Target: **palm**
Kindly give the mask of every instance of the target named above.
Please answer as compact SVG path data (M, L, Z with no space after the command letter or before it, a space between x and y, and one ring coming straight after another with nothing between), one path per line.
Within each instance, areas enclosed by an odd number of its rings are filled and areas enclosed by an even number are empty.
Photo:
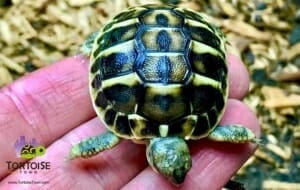
M0 174L1 178L0 189L28 188L33 189L118 189L122 187L126 189L156 189L160 187L164 189L172 189L176 188L161 176L150 169L145 158L145 147L126 140L122 141L118 146L95 157L85 160L79 159L71 161L65 160L72 145L87 137L93 136L105 131L104 127L93 111L88 92L87 62L83 63L81 57L70 58L31 74L0 90L0 122L1 138L0 149L5 153L0 156L1 163ZM191 152L193 159L193 165L182 187L184 189L218 189L223 186L252 153L256 147L252 144L236 145L225 143L218 143L204 140L190 142ZM230 82L230 97L222 123L239 123L250 128L258 135L259 131L257 119L245 105L239 101L244 95L248 87L247 73L242 65L235 57L229 56ZM37 174L26 174L16 171L9 173L5 161L22 161L16 157L13 150L14 142L23 135L29 138L36 138L40 144L47 146L46 154L33 160L38 162L45 161L50 162L51 168L47 170L39 170ZM8 183L19 179L26 180L44 181L46 184L25 185Z

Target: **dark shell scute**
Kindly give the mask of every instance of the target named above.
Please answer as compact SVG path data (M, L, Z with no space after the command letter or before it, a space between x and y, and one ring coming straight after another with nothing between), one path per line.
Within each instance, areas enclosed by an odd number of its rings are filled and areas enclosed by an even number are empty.
M207 110L210 110L214 105L215 107L215 100L218 98L223 98L223 96L220 97L220 91L211 86L207 85L204 85L196 87L191 87L187 95L189 97L193 107L193 113L196 114L201 114L207 112Z
M103 34L97 41L98 47L99 47L98 50L100 52L105 49L117 44L119 44L126 41L134 39L135 36L138 29L138 24L132 24L128 26L119 27Z
M198 116L198 118L196 126L193 132L193 135L196 136L200 136L207 133L212 126L211 125L206 116Z
M222 110L224 108L225 104L225 100L223 96L223 94L219 93L216 94L215 105L217 110Z
M110 97L109 100L122 103L121 102L125 103L129 101L130 99L134 97L138 102L143 101L142 98L143 96L144 98L144 87L141 85L129 86L121 84L117 84L113 86L104 90L106 96ZM119 97L122 96L124 97Z
M98 70L99 72L99 70L101 66L100 64L102 64L98 61L94 61L92 65L91 66L91 70L90 68L91 73L96 73Z
M109 54L107 57L103 56L99 58L95 61L95 64L97 64L101 65L100 70L101 68L101 73L103 77L103 79L107 79L113 77L131 72L133 71L133 65L137 56L135 51L130 51L132 52L125 53L121 52L119 53L115 53Z
M181 121L182 122L177 122L172 124L171 126L170 124L170 129L172 129L168 131L168 135L171 136L177 135L176 136L182 133L183 133L183 129L182 126L183 122Z
M120 84L118 84L104 90L104 93L108 98L111 102L126 103L127 103L133 95L134 98L135 92L134 94L134 89L128 86Z
M213 55L208 53L204 53L202 54L191 51L189 55L189 61L191 64L193 71L204 76L206 76L213 79L221 82L225 80L226 83L226 81L227 69L226 64L224 59L219 56Z
M109 102L113 102L113 108L118 111L124 113L133 113L134 111L135 106L137 102L141 101L141 97L142 97L144 93L143 90L140 85L136 85L132 87L125 85L121 84L117 84L109 88L104 89L104 93L107 98Z
M131 133L131 131L129 123L128 116L118 116L116 122L116 126L115 126L117 131L121 134L130 135Z
M195 120L193 120L186 118L182 118L170 124L170 129L168 133L168 135L173 136L180 136L185 137L183 136L188 135L184 133L188 132L187 130L183 128L187 128L192 131L196 126L196 124Z
M97 96L95 100L95 105L102 108L103 109L105 109L107 107L108 103L108 102L104 94L102 93L104 92L98 92Z
M217 50L222 54L223 53L220 48L220 41L216 36L216 35L207 29L202 27L193 26L189 26L189 30L191 34L192 39L199 42L203 43L212 47Z
M147 122L146 125L146 127L141 130L141 134L144 136L149 135L155 135L155 136L159 134L159 129L158 125L156 125L150 122Z
M112 109L110 109L106 111L104 119L104 121L107 123L105 124L112 125L114 124L114 122L117 112Z
M93 80L92 79L92 83L91 86L95 89L99 89L101 86L101 78L100 74L96 74Z

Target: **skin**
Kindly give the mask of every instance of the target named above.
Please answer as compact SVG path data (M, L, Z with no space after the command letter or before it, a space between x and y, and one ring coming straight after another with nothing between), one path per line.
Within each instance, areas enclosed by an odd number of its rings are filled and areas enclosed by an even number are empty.
M82 139L96 135L105 131L103 124L96 116L93 110L88 92L88 60L78 56L63 60L32 73L5 87L0 90L0 149L6 154L1 154L0 159L1 166L0 171L0 189L89 189L158 189L174 189L178 188L153 170L148 166L145 154L145 146L135 144L130 141L123 140L117 147L86 160L78 159L71 161L65 161L71 147ZM192 167L180 189L220 189L252 154L257 145L251 143L241 144L220 143L204 139L199 141L190 141L189 145L192 158ZM245 95L249 86L249 80L247 71L239 59L231 55L228 55L230 82L230 92L226 110L221 122L223 124L238 123L250 129L259 137L260 133L259 125L256 117L250 109L240 101ZM51 163L51 170L41 170L36 174L23 174L18 171L10 172L7 169L6 161L25 161L16 157L13 148L14 143L21 135L25 135L27 139L36 138L39 144L46 147L46 153L31 160L37 162L46 161ZM9 184L8 181L15 181L19 179L48 181L46 184Z
M191 159L188 147L186 143L182 138L176 137L163 137L161 138L155 138L151 139L149 144L146 149L146 153L148 162L151 167L156 171L157 171L168 179L175 184L181 184L184 180L185 177L191 166Z

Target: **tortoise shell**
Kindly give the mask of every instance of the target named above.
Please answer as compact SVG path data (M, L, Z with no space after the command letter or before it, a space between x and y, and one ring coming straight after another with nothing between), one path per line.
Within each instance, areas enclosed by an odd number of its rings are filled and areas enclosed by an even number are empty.
M225 39L223 34L214 26L208 23L200 14L190 10L163 5L147 5L139 7L131 8L115 16L97 35L94 39L92 50L90 54L91 63L90 70L90 91L94 107L99 117L104 120L108 129L120 137L134 139L146 139L161 136L178 136L187 139L197 139L207 136L218 123L223 113L228 92L228 72L225 55Z

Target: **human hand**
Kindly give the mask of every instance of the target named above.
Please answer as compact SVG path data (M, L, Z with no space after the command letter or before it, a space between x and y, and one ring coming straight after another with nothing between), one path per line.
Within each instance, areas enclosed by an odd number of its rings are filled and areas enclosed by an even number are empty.
M88 60L78 56L66 59L30 74L0 90L0 148L1 152L0 163L0 189L121 189L164 189L176 189L176 187L159 174L154 172L147 164L145 153L145 146L135 144L128 140L124 140L117 146L87 160L80 159L65 161L72 145L77 143L81 140L104 132L105 128L103 124L96 116L92 108L88 90ZM183 189L220 189L252 154L255 149L256 145L250 143L244 144L237 144L214 142L204 139L197 141L189 142L192 159L192 168L188 173L181 187ZM221 124L239 123L250 129L258 136L260 132L257 119L247 106L240 101L247 92L249 83L248 73L240 60L233 56L228 55L230 82L229 100ZM17 169L9 174L7 161L16 162L24 162L24 159L17 158L13 150L14 144L22 135L29 139L35 138L39 144L47 147L45 155L33 159L28 162L40 162L44 161L50 163L50 169L40 169L34 174L21 172ZM37 184L19 184L31 180L38 182L45 182ZM17 184L10 183L17 182Z

